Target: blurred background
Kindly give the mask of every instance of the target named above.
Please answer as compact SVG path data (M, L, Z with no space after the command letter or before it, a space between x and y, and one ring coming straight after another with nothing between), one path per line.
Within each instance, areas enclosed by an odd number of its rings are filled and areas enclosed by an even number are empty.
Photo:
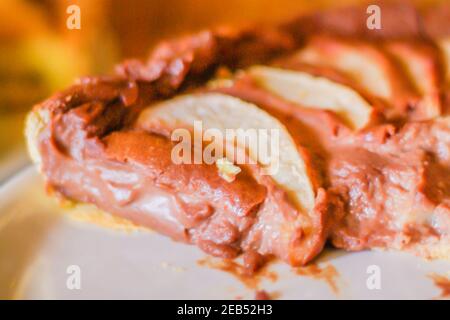
M160 39L187 33L211 26L226 24L238 25L256 21L267 22L275 22L306 12L322 8L368 1L348 0L228 0L224 1L210 0L0 0L0 183L4 181L16 171L28 163L23 140L23 122L25 113L36 103L69 84L79 75L106 73L119 61L125 57L144 57L151 47ZM69 30L66 25L68 16L67 7L74 4L81 8L81 30Z

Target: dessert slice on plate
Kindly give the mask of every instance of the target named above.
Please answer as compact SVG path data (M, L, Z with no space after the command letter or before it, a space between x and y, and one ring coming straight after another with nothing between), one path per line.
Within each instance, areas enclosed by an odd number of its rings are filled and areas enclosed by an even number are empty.
M77 203L88 203L135 225L153 229L176 240L194 244L211 255L233 259L242 254L248 270L254 270L267 258L275 256L294 266L306 264L320 253L327 240L335 246L353 251L374 248L406 250L428 258L449 258L450 129L446 112L446 84L440 66L442 52L413 25L396 34L377 34L381 45L362 37L366 31L342 32L324 28L319 35L309 33L307 28L298 22L289 26L246 30L222 29L203 32L159 45L145 62L130 60L120 65L113 76L84 78L70 88L37 105L29 114L26 131L30 153L53 194ZM410 10L399 15L411 23L417 11ZM387 11L388 25L395 23L394 5ZM300 21L316 21L317 17Z
M308 162L307 152L296 145L283 125L277 120L256 106L226 95L207 93L190 94L137 108L125 105L127 86L121 92L116 82L95 85L112 100L110 104L93 101L79 104L75 101L90 84L80 85L59 99L51 100L35 108L28 118L27 132L30 151L52 191L65 198L78 202L95 204L98 208L132 221L137 225L152 228L177 240L195 244L208 253L219 257L232 258L242 253L255 263L264 257L276 256L293 265L305 264L321 251L328 235L327 213L328 207L327 193L310 178L313 169ZM213 154L212 162L180 163L173 157L177 143L171 137L176 129L185 129L194 134L203 134L194 126L197 121L201 123L204 130L213 129L219 132L225 141L214 141L227 151L227 158L219 154ZM280 148L269 157L260 158L257 149L260 144L256 136L234 137L228 138L225 131L229 129L267 131L269 146ZM240 154L254 161L236 164ZM69 100L77 104L69 106L59 102ZM194 147L190 145L188 151L195 153Z

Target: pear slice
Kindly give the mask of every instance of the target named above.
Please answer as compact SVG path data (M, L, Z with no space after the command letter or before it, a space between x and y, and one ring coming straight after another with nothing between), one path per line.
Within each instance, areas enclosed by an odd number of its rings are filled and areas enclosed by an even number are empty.
M332 67L346 74L368 92L373 95L388 101L396 108L403 110L409 104L419 98L417 94L405 74L398 67L394 60L381 49L374 45L358 41L344 40L327 36L316 36L309 41L304 48L295 54L295 58L300 62L316 65Z
M314 207L315 193L312 181L309 176L307 165L299 152L295 143L285 127L276 119L254 105L233 97L216 93L205 93L182 96L150 106L141 112L136 125L143 128L150 128L163 125L168 128L192 127L195 121L202 121L202 130L212 129L219 130L226 138L226 130L233 129L247 130L252 129L256 130L265 129L270 133L274 128L278 133L277 137L269 136L269 139L279 138L279 147L280 153L278 159L277 170L270 175L274 182L286 192L288 196L298 207L300 211L310 213ZM253 136L249 135L249 148L253 148L258 145ZM250 156L257 154L257 150L248 150Z
M296 54L296 58L304 62L316 65L324 65L336 68L338 70L346 73L361 84L369 92L377 96L388 99L392 94L392 88L387 75L389 67L382 54L375 49L367 45L361 44L352 44L326 37L318 37L312 39L310 43Z
M441 109L439 93L441 79L440 74L440 66L438 53L434 49L434 47L403 41L392 41L386 44L386 48L400 63L414 85L422 97L421 99L424 118L433 118L441 115Z
M260 66L256 66L248 69L248 74L255 80L257 84L283 98L306 107L331 110L335 112L354 128L359 129L364 127L370 122L374 115L374 108L362 97L354 90L344 85L332 81L326 78L313 76L307 73L298 71L291 71L275 68Z

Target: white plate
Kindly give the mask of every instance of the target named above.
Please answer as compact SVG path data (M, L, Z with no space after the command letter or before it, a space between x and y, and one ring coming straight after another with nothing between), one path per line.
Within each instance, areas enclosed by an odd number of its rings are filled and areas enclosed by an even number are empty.
M205 258L205 254L195 247L174 242L153 232L120 232L77 221L63 215L55 202L45 196L42 182L34 168L28 168L0 189L0 298L51 299L216 299L253 298L255 290L248 288L229 273L197 264L199 259ZM274 282L263 277L258 287L270 293L277 292L278 298L287 299L426 299L438 297L440 292L428 275L434 273L445 275L450 269L450 263L443 261L427 262L407 254L378 252L348 253L335 251L319 259L319 266L323 268L332 264L340 275L336 279L339 293L334 293L326 282L306 276L299 276L289 267L281 263L272 264L269 269L277 274L279 279ZM371 266L380 271L381 289L369 289L367 283ZM81 289L68 289L67 282L74 284L73 279L79 273L67 273L71 266L79 267Z

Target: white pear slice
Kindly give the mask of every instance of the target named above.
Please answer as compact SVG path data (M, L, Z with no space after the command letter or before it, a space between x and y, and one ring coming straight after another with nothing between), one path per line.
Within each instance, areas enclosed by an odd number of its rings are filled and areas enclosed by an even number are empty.
M313 76L307 73L296 71L291 71L275 68L260 66L256 66L248 70L249 75L262 87L283 98L306 107L331 110L335 112L347 121L354 128L359 129L367 125L373 116L374 110L370 104L354 90L344 85L332 81L326 78Z
M294 55L298 61L314 65L325 66L333 68L345 74L352 79L361 87L369 93L382 99L390 103L395 108L392 110L404 111L406 107L412 103L416 103L420 98L407 76L390 55L386 53L383 48L378 48L375 44L371 44L356 40L345 40L334 37L326 36L316 36L307 42L307 45Z
M211 129L220 130L225 138L227 129L266 129L270 133L272 129L277 130L278 134L280 155L277 169L271 176L275 183L287 192L288 196L299 206L299 210L309 212L313 209L315 194L312 181L308 175L308 169L305 162L299 153L296 145L285 127L276 119L254 105L230 96L214 93L204 93L206 94L185 95L150 106L141 113L137 121L137 126L147 128L163 124L169 128L192 127L195 121L202 121L203 130ZM250 141L249 146L257 146L256 141ZM249 154L257 154L257 150L248 150Z
M393 91L391 80L392 76L392 67L384 55L375 48L362 44L349 44L330 38L323 39L319 38L314 40L308 45L296 54L296 58L303 62L315 65L324 65L332 67L349 75L370 93L377 96L387 99L391 98Z
M426 118L431 118L439 116L441 112L439 94L440 78L439 71L440 67L438 59L430 49L409 43L409 42L394 41L386 45L387 50L400 62L409 78L419 92L422 96L422 102Z
M422 94L435 89L438 85L437 73L435 70L435 62L432 56L419 47L417 47L406 42L394 42L387 44L387 48L391 54L401 61L402 65L406 70L411 80Z

